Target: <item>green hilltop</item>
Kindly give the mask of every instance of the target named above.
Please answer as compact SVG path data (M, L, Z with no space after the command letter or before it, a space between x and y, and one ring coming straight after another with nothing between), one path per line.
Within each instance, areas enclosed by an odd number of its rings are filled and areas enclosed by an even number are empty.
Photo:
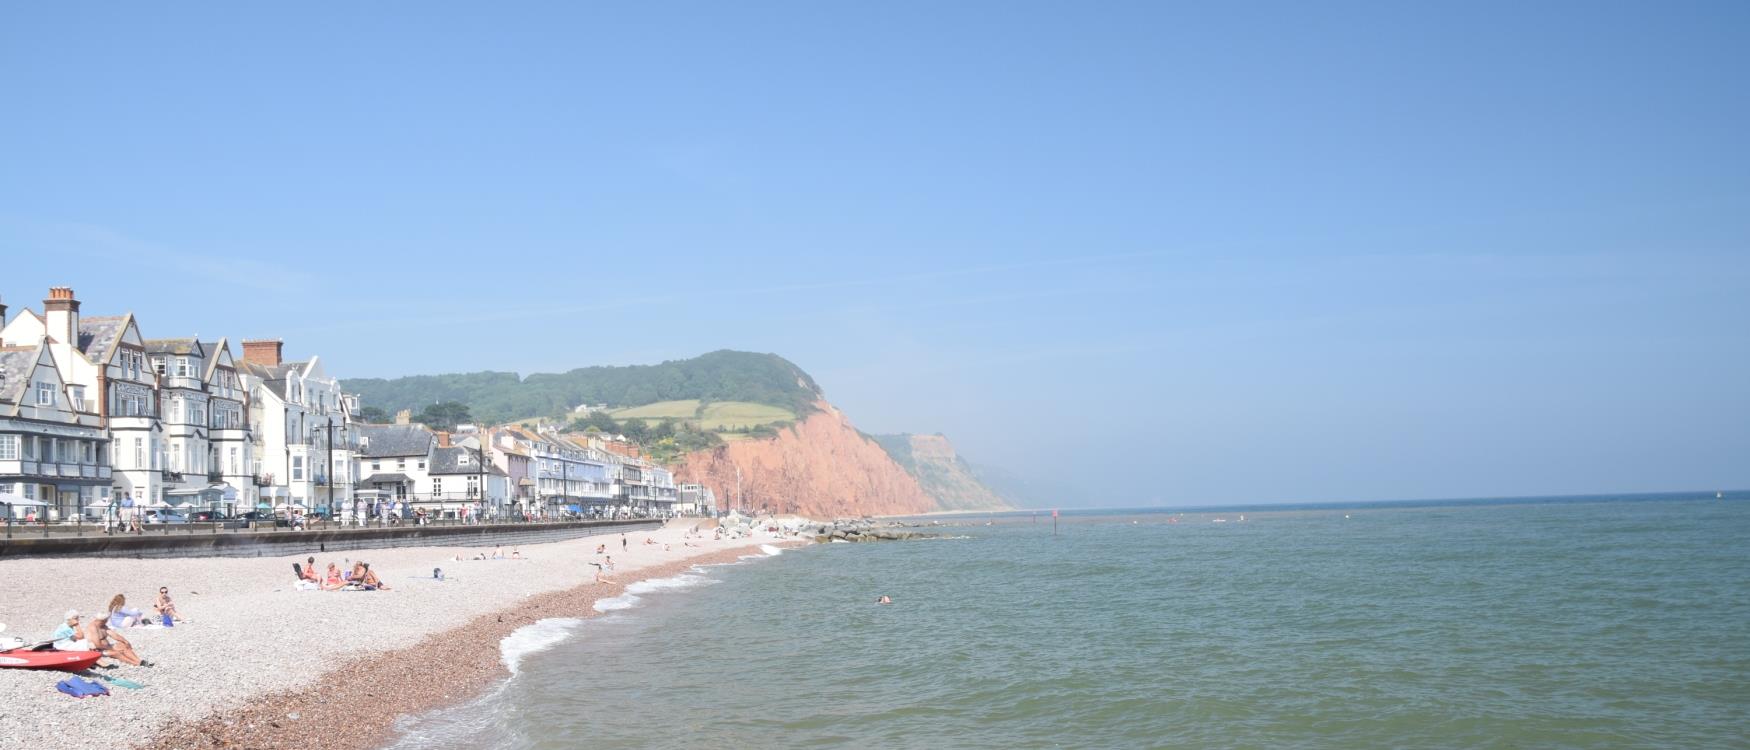
M798 415L809 413L822 394L813 379L796 365L775 354L720 350L692 358L647 365L584 367L561 373L537 373L522 377L512 372L483 372L342 380L344 390L360 395L363 406L391 414L406 408L416 413L439 401L466 404L474 420L491 423L567 414L579 404L604 404L611 408L635 407L667 401L744 402L774 406Z

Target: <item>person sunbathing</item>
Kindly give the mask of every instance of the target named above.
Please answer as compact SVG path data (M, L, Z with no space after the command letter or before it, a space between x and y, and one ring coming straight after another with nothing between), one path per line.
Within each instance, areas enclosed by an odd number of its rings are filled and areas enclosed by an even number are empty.
M175 605L168 593L168 587L161 587L153 606L155 619L160 619L166 616L172 617L172 621L180 621L184 620L177 610Z
M314 556L308 558L306 564L302 570L302 579L314 583L320 583L319 575L316 570Z
M360 563L363 569L363 579L359 581L366 590L390 590L390 588L380 580L374 571L370 570L368 563Z
M103 618L93 618L84 624L82 632L84 642L93 650L97 651L105 657L112 658L133 666L149 666L134 650L130 642L109 627L108 619Z
M331 562L327 566L325 576L320 588L325 591L333 591L341 589L346 585L346 581L342 575L340 568L335 564Z

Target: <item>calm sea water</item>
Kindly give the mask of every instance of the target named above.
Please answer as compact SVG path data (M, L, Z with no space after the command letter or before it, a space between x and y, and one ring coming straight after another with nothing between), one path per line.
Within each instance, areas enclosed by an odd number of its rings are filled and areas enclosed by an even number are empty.
M1065 518L1054 538L1049 518L1014 518L951 530L967 538L904 543L820 545L643 588L627 608L581 623L555 623L520 634L515 650L531 649L504 687L469 706L405 720L399 748L616 748L819 747L957 748L1750 747L1750 502L1708 500L1299 509L1283 511L1112 514Z

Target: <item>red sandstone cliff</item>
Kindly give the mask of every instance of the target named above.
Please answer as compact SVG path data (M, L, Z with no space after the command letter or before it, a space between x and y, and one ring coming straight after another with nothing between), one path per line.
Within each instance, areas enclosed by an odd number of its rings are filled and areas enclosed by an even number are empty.
M688 454L676 470L677 482L698 482L712 489L722 510L733 506L736 496L738 466L741 474L742 507L794 513L817 518L918 513L936 510L937 505L912 476L873 441L863 437L835 407L823 401L817 403L818 411L770 439L736 441L717 448Z

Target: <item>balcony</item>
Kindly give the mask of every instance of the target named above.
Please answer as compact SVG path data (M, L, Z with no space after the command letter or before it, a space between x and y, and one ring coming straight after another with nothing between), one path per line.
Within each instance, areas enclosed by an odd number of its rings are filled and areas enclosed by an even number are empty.
M269 487L274 486L274 475L270 473L254 475L252 479L254 485L258 487Z
M204 382L197 378L182 376L170 376L162 376L160 381L161 387L168 388L176 388L189 390L202 391L205 387Z
M182 472L165 469L160 472L162 481L169 483L180 483L186 480Z

